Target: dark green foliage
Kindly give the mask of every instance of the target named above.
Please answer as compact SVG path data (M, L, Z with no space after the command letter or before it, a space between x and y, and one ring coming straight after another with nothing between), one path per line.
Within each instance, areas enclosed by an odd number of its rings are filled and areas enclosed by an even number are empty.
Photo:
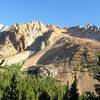
M65 86L64 95L63 96L63 100L68 100L69 96L69 91L68 86Z
M86 98L83 100L100 100L100 97L99 96L95 96L94 93L88 92L86 92Z
M95 98L94 100L98 100L100 99L99 96L96 96L93 94L90 95L90 94L83 95L79 97L78 91L77 88L77 81L76 77L70 89L68 85L62 85L56 80L52 78L38 77L37 75L37 77L20 72L19 70L21 66L21 65L18 64L18 65L5 66L1 68L0 69L0 100L79 100L92 100L91 98Z
M2 97L2 100L38 100L38 98L42 96L43 95L45 94L41 93L44 91L48 94L45 96L50 97L51 100L57 100L59 99L57 98L62 98L60 99L59 100L62 100L63 93L64 95L65 86L61 85L55 80L51 78L39 77L32 76L25 73L23 73L19 71L20 67L20 65L13 65L9 66L5 66L1 68L0 69L0 100L1 100ZM8 96L10 95L14 95L15 96L11 97ZM7 98L9 97L11 99L9 99ZM67 88L66 89L67 91ZM15 99L12 99L13 98Z
M39 100L50 100L50 97L45 91L41 93L39 97Z
M26 93L27 92L23 91L19 94L21 95L20 99L23 100L27 100L26 97Z
M13 75L11 81L10 86L8 86L5 88L2 100L18 100L19 94L19 92L17 88L17 83L15 75Z
M75 79L71 86L70 90L69 91L69 100L78 100L79 96L77 86L77 80L75 75Z

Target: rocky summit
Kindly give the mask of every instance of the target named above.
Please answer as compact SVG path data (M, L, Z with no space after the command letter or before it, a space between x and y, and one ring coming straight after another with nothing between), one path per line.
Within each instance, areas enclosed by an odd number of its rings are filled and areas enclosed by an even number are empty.
M36 74L44 76L54 77L58 79L64 83L65 85L68 81L70 85L73 81L74 77L75 74L77 76L78 82L78 86L80 93L82 93L87 90L88 91L95 92L95 84L99 84L100 86L100 83L96 78L100 70L98 72L97 68L98 70L100 66L100 28L94 25L89 24L85 26L79 26L79 25L71 27L65 28L67 27L61 27L54 25L46 25L39 21L31 21L33 22L28 22L23 24L19 24L17 23L14 25L9 27L1 24L0 27L0 62L1 66L3 66L7 64L9 65L17 63L23 62L23 67L19 70L24 71L26 71L31 74L36 75Z

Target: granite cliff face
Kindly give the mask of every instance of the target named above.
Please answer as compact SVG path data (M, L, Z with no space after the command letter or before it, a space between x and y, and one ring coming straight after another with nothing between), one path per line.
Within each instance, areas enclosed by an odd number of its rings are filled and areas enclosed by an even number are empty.
M4 29L0 28L0 59L1 65L18 63L24 61L24 63L21 69L22 71L26 71L30 73L31 74L37 74L42 75L55 77L59 79L65 83L68 81L71 83L73 79L73 74L77 74L77 78L79 79L79 86L80 92L84 92L86 90L90 90L94 92L95 88L94 89L94 84L100 84L98 81L93 78L95 76L96 68L95 66L99 66L100 60L100 28L96 27L95 25L91 25L89 24L83 27L77 26L66 28L60 27L53 25L46 25L39 21L33 21L29 23L20 24L16 24L8 28ZM88 82L84 85L80 84L85 80ZM39 69L38 73L35 72Z
M34 22L22 24L16 24L12 26L8 29L0 33L2 34L0 37L0 43L2 46L0 51L1 51L0 53L1 57L8 57L12 55L14 55L25 50L34 42L35 38L39 37L37 36L42 36L45 31L47 31L47 30L46 26L41 23L42 22L35 21Z

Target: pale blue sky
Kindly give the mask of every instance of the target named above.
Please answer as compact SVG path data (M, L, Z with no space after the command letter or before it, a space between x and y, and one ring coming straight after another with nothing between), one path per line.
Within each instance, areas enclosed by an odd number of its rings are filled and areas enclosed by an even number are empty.
M50 24L55 24L63 26L70 26L79 24L82 25L89 23L93 24L100 25L100 0L0 0L0 23L7 24L7 25L11 25L17 22L20 23L21 23L33 20L40 20L44 23Z

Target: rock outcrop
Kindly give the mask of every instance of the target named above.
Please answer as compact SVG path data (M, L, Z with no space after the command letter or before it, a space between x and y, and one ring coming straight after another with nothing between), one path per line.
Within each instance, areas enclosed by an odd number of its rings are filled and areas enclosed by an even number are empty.
M21 24L16 24L10 27L9 29L2 32L4 35L0 36L1 40L0 38L0 43L2 46L2 48L0 48L0 56L3 57L8 57L16 54L25 50L30 49L30 50L33 48L29 47L31 48L28 47L34 42L36 38L43 35L43 33L48 31L45 25L44 26L41 22L37 21L32 21L34 22L22 24L20 25Z

